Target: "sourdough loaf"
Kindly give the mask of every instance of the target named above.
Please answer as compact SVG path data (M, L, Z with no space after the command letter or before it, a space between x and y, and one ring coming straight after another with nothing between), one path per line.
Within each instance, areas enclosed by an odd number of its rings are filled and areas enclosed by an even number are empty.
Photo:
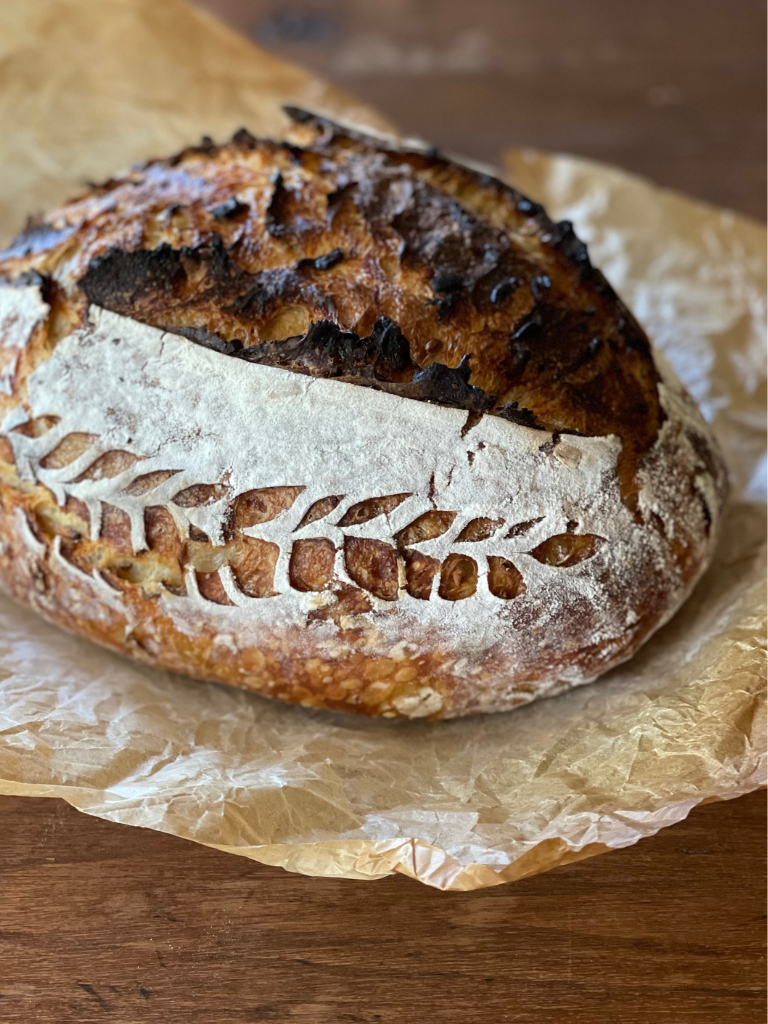
M510 708L591 680L628 658L681 604L712 557L726 485L721 456L696 407L588 256L569 223L552 223L542 208L487 174L453 162L430 149L363 134L294 109L288 141L257 140L243 130L224 146L208 141L96 187L26 229L0 258L0 585L51 620L143 662L301 704L394 717L445 717Z

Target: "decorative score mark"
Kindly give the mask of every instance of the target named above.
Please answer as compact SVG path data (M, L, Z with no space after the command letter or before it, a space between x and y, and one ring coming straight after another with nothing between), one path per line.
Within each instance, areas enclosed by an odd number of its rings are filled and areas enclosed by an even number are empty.
M192 571L201 598L219 605L234 605L232 586L249 598L276 597L275 576L282 549L279 542L251 535L251 530L287 514L307 488L300 484L250 489L231 498L227 482L196 483L178 490L163 504L148 504L142 508L146 548L136 552L132 544L131 516L117 505L102 500L98 540L108 542L116 558L105 570L91 550L86 558L80 549L99 542L88 541L88 509L76 495L69 496L63 509L41 506L35 514L37 534L60 537L61 554L82 568L85 560L115 585L141 584L151 577L177 596L187 595L186 580ZM485 554L485 574L469 551L451 551L441 559L419 549L450 531L460 513L431 508L385 539L342 532L338 542L327 536L293 538L287 557L287 583L296 592L312 593L349 588L349 582L381 601L396 602L404 592L414 599L429 601L435 594L444 601L457 602L473 597L484 574L489 594L503 601L513 600L526 592L526 582L518 566L502 554ZM576 523L568 523L568 532L551 536L527 552L515 552L557 569L567 569L595 556L606 540L600 536L574 533ZM408 492L365 498L350 505L331 527L341 532L389 515L414 494ZM505 519L478 516L466 522L450 544L472 546L499 536L505 540L526 534L545 517L518 523L503 533ZM102 452L86 469L74 475L69 486L87 481L106 481L128 472L143 459L124 450ZM80 460L99 439L87 433L70 433L38 462L42 469L59 471ZM121 486L116 480L113 501L119 502L119 494L140 500L172 479L180 470L157 470L133 477ZM286 528L287 536L329 518L344 500L345 495L325 495L311 502L296 526ZM220 503L223 543L214 545L207 533L186 519L190 511ZM34 421L15 429L29 438L45 434L42 422ZM64 518L72 509L83 522L82 536ZM336 569L340 558L347 578Z

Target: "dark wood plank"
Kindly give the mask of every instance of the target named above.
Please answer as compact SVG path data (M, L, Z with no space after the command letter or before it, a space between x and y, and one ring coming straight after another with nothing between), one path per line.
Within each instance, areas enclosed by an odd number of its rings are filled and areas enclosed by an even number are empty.
M699 808L688 820L636 846L510 885L464 894L442 894L399 876L368 884L295 876L168 836L84 817L60 801L1 798L0 890L0 1019L6 1024L109 1024L192 1024L266 1022L305 1024L415 1024L493 1024L511 1020L532 1024L649 1024L652 1020L686 1024L757 1024L764 1021L765 795L759 792L736 802Z
M343 0L199 0L270 50L312 69L386 112L404 129L475 159L497 161L504 147L514 145L564 151L608 161L693 195L765 218L765 5L762 0L620 0L378 0L374 3Z

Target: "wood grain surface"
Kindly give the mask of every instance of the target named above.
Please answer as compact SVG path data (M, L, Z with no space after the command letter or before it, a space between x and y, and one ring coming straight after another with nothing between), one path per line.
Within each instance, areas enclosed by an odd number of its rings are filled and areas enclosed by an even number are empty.
M59 801L0 797L0 1023L259 1024L502 1024L757 1024L765 1021L765 795L699 808L685 821L631 848L510 885L468 894L441 894L399 876L370 884L294 876L167 836L88 818ZM568 151L616 163L664 184L759 217L765 216L765 6L762 0L460 0L295 0L206 0L205 5L275 52L315 70L383 110L405 129L467 156L494 161L509 144Z
M567 152L613 163L695 196L765 218L765 66L766 6L758 0L440 0L200 0L206 6L279 56L307 67L381 110L404 130L475 159L497 162L505 146L523 146Z
M444 894L399 876L369 883L295 876L162 834L85 817L60 801L0 798L3 840L0 844L0 1019L5 1024L135 1024L354 1024L657 1024L762 1024L764 1020L765 799L761 793L734 802L700 808L685 821L630 849L595 858L510 885L464 894Z

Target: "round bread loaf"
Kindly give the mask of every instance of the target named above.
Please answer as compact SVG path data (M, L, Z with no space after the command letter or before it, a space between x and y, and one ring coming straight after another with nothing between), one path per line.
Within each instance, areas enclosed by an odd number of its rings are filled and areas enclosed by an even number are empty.
M681 605L712 556L726 485L722 458L694 403L654 354L642 329L591 262L568 222L551 223L542 208L494 178L423 147L365 135L293 109L289 141L258 140L242 130L225 146L209 141L91 189L23 232L0 260L0 584L53 622L143 662L308 706L395 717L447 717L506 709L588 682L629 657Z

